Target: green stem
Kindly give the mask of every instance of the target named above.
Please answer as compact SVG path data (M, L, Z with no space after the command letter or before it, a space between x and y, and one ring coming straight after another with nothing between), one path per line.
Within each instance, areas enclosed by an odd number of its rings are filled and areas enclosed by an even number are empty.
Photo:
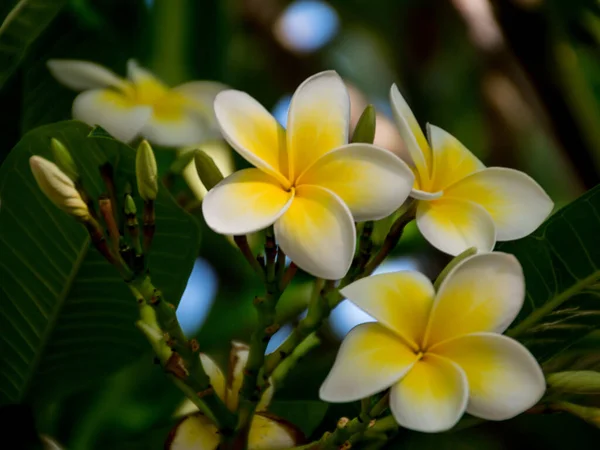
M321 341L319 337L314 333L312 333L301 342L294 350L291 355L280 363L273 372L271 376L273 383L279 390L283 384L285 379L289 373L306 354L316 347L320 345Z
M239 235L234 237L234 241L240 250L242 254L251 266L255 273L259 276L261 280L265 281L265 275L264 270L262 266L255 257L249 245L248 240L246 235Z

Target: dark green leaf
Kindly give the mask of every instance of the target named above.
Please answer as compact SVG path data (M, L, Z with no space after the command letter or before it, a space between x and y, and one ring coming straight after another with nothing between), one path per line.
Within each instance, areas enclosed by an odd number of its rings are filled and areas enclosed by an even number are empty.
M600 325L600 185L556 213L533 234L518 241L505 243L498 246L497 250L514 254L522 264L526 279L527 293L523 308L508 334L517 337L525 343L539 359L545 360L555 355Z
M135 188L134 169L134 150L120 142L104 138L89 138L90 127L78 122L62 122L39 128L28 133L12 151L0 170L0 271L2 307L0 311L1 346L0 377L0 404L24 401L47 395L53 396L96 382L133 359L146 345L134 325L137 315L137 307L132 296L114 268L104 261L98 252L90 246L87 234L81 226L49 202L37 187L29 168L29 157L35 153L50 159L50 137L56 137L70 149L82 175L84 185L94 198L104 190L97 167L108 161L114 165L118 188L122 191L126 180ZM156 204L156 234L150 254L149 265L154 281L170 302L177 303L184 289L199 247L199 233L196 221L177 206L168 193L160 189Z
M323 420L328 408L328 404L320 401L274 401L269 408L269 412L285 419L300 428L306 436L310 436Z

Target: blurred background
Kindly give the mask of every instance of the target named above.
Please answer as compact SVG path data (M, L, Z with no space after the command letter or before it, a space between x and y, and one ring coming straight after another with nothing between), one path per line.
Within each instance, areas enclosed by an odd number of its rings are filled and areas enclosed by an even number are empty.
M255 96L285 126L290 98L297 86L309 75L332 68L344 78L350 90L354 123L369 102L378 110L376 143L404 157L405 150L391 118L388 95L392 82L399 86L421 124L431 122L451 132L488 165L515 167L528 173L540 183L560 207L600 182L600 2L591 0L71 0L31 49L22 65L0 92L2 160L25 132L40 125L70 118L71 104L76 94L55 82L44 65L50 57L97 61L123 76L127 59L135 58L171 86L190 80L216 80ZM34 415L40 428L72 449L103 448L126 449L160 448L174 422L172 415L183 399L167 381L148 353L108 380L101 388L77 393ZM214 234L204 226L196 197L179 178L168 183L181 204L199 219L203 228L202 249L177 312L188 335L198 335L202 348L224 366L232 339L247 340L255 318L250 300L261 290L244 260L226 238ZM597 448L598 432L575 418L555 416L523 416L505 423L489 424L461 432L431 436L407 432L388 448L511 449ZM328 326L321 333L322 349L312 352L278 393L274 407L284 411L285 401L317 399L317 390L332 361L339 341L353 325L371 319L344 302L333 313ZM396 251L380 270L418 269L434 277L449 259L428 247L414 228L409 228ZM299 273L277 311L284 325L268 347L273 350L302 314L311 290L310 278ZM327 421L315 434L330 429L341 415L351 415L356 405L340 405L323 410ZM171 149L159 149L160 170L167 175L176 153ZM4 17L16 1L0 1L0 17ZM225 148L223 158L233 158L237 168L245 163Z

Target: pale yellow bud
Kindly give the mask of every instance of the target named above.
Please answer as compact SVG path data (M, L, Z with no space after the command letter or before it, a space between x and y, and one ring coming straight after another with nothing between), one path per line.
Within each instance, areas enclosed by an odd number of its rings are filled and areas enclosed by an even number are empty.
M157 165L153 151L149 143L146 140L142 141L137 150L136 157L136 175L139 194L144 201L151 201L155 200L158 192Z
M53 163L39 156L32 156L30 159L30 166L35 179L42 192L58 207L67 213L79 220L85 222L90 219L89 209L76 188L73 181Z

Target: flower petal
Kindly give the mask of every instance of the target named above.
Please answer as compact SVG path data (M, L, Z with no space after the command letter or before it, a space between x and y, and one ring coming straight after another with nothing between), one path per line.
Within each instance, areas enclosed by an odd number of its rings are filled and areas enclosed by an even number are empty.
M546 387L544 375L537 361L523 345L508 337L492 333L474 333L450 340L431 349L432 352L450 359L456 363L465 371L469 383L470 397L466 412L475 416L490 420L506 420L518 415L536 404L542 397Z
M153 114L146 123L140 134L154 144L169 147L179 147L196 144L205 140L208 136L201 117L196 114L188 112L183 105L171 105L166 108L161 109L160 104L165 102L159 102L159 104L153 106Z
M132 81L135 86L136 102L144 104L152 104L168 93L169 88L153 74L148 70L142 67L135 60L131 59L127 63L127 72L128 78Z
M297 188L295 197L290 207L275 223L275 233L277 241L283 250L300 268L317 277L328 279L340 279L346 274L351 264L355 249L356 239L355 228L352 216L346 205L334 194L326 189L315 186L304 185Z
M218 93L229 88L222 83L211 81L192 81L180 85L172 89L172 91L180 94L187 99L193 109L201 112L205 119L207 131L211 133L208 139L213 139L220 138L220 132L213 105L216 97Z
M218 233L229 235L242 235L263 229L274 223L288 208L294 196L292 192L285 191L279 183L272 177L257 169L244 169L233 174L223 180L207 193L202 204L202 211L208 226Z
M401 272L388 273L371 276L354 282L339 291L343 295L407 342L410 347L418 349L422 341L435 294L432 283L426 276L418 272L405 271Z
M196 449L209 450L216 450L220 441L220 436L217 428L208 417L201 413L197 413L184 418L170 433L164 448L171 450L192 450Z
M484 169L485 167L477 157L472 153L457 139L449 133L438 127L427 123L427 127L433 154L432 184L429 188L433 191L440 191L445 189L452 184L477 171Z
M467 199L480 205L488 211L495 223L497 232L497 239L501 241L519 239L531 233L546 219L553 209L553 202L541 187L533 179L523 172L506 168L487 168L460 181L447 189L446 196Z
M390 408L395 419L402 426L413 430L427 432L440 432L450 429L456 424L463 414L467 405L469 390L467 379L463 370L455 363L445 358L441 358L435 355L427 354L414 365L405 377L392 386L390 393Z
M204 353L200 353L200 357L202 366L209 378L211 386L213 387L216 393L221 400L225 400L226 384L225 377L220 369L213 359Z
M432 201L422 201L418 202L416 219L418 228L425 238L436 248L451 255L456 255L471 247L475 247L481 251L491 251L495 243L495 231L494 224L490 216L481 206L467 201L442 197L441 199Z
M234 90L227 90L219 93L215 98L214 107L216 117L224 137L229 143L242 157L255 166L279 179L283 184L288 183L286 176L288 172L288 167L285 138L285 130L263 106L246 93Z
M50 72L59 82L72 89L79 91L101 88L112 87L122 90L126 85L126 81L121 78L113 72L102 66L91 62L75 60L59 59L52 59L47 61L47 65Z
M102 127L114 137L124 142L128 142L138 135L153 113L151 107L145 106L137 106L126 97L113 90L96 89L83 92L77 96L73 104L73 117L92 126L98 125Z
M353 215L355 221L377 220L386 217L394 212L406 200L414 182L414 176L412 172L404 162L389 151L367 144L350 144L330 152L322 157L303 174L297 181L297 185L307 184L320 186L330 190L339 196L349 208Z
M416 354L393 333L377 323L366 323L357 326L351 330L345 338L339 350L332 368L320 389L319 395L322 400L329 402L349 402L368 397L387 388L402 378L411 368L417 359Z
M265 413L258 413L253 416L248 439L248 450L280 450L292 448L301 443L304 439L302 433L293 424L273 415Z
M348 143L350 112L350 101L348 92L344 83L335 71L325 71L312 76L303 82L298 88L292 98L288 114L287 137L287 145L290 162L290 179L298 178L306 169L326 153Z
M390 91L390 102L392 107L392 111L402 139L415 165L419 174L419 180L421 188L427 188L431 176L430 169L432 165L432 159L430 147L419 125L410 108L394 83Z
M415 199L420 200L424 200L428 201L437 199L442 197L444 193L440 191L432 193L413 188L411 191L410 196Z
M435 300L428 327L428 346L463 334L486 331L501 333L510 325L522 307L525 294L525 284L523 272L520 264L514 256L506 253L495 252L475 255L466 259L457 265L447 276L440 287Z

